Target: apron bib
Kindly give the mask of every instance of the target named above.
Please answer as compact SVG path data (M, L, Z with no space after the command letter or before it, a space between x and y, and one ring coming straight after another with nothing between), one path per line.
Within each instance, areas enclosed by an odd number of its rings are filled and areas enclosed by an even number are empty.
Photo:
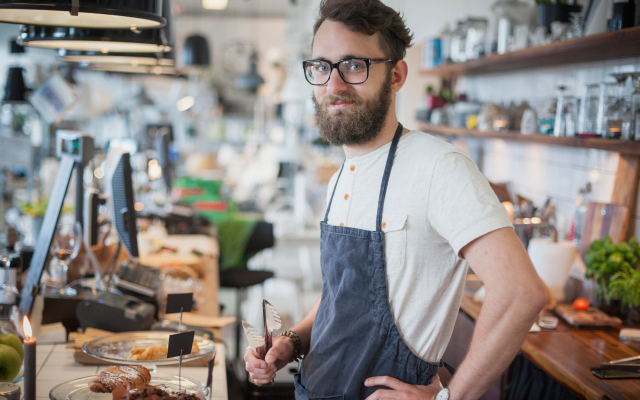
M370 377L387 375L414 385L428 385L436 374L439 364L428 363L414 355L404 342L397 328L389 305L386 279L384 245L384 234L381 228L384 200L396 150L403 128L399 123L388 154L380 191L375 232L348 227L328 225L328 217L331 204L344 164L339 173L321 228L322 299L313 325L309 352L303 360L300 373L295 376L296 400L331 399L364 399L381 387L364 387L364 380Z

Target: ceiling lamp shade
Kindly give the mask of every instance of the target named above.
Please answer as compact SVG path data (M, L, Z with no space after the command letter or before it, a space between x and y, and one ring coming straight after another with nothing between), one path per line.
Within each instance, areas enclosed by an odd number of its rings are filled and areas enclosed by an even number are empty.
M140 31L124 30L112 30L42 26L36 25L23 25L18 41L24 46L83 51L96 51L105 54L114 52L153 53L168 51L172 48L168 44L163 28Z
M236 88L241 89L247 89L253 92L257 91L257 88L261 85L265 83L264 79L257 73L257 53L253 52L250 58L250 68L248 73L237 78L236 77L235 84Z
M175 62L172 52L158 53L110 53L104 54L100 52L74 51L68 51L64 49L59 49L57 59L62 62L79 63L86 65L93 64L113 64L137 66L140 65L144 66L147 65L174 66Z
M194 66L205 67L210 65L210 54L207 39L200 35L192 35L187 37L183 48L183 63L187 66Z
M23 24L29 24L86 28L123 29L134 29L157 28L164 26L167 20L161 15L161 6L162 0L0 0L0 22Z
M228 0L202 0L202 6L204 9L213 10L223 10L227 7L228 3Z
M177 75L178 73L177 69L172 66L162 66L158 65L150 66L140 65L136 66L128 65L106 64L93 64L86 67L87 70L111 72L126 73L152 74L155 75Z
M23 102L27 101L26 95L28 91L24 81L23 72L23 68L19 67L10 67L8 73L5 89L3 101L6 102Z

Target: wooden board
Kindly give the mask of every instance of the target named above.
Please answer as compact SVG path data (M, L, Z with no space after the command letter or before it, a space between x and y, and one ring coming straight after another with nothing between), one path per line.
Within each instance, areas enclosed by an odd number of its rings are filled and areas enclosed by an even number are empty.
M622 324L622 322L619 318L610 316L597 308L592 307L586 311L576 311L571 304L560 304L555 307L554 311L561 317L570 324L576 327L607 327L618 326Z
M591 203L588 204L583 227L579 252L580 256L584 256L590 245L595 240L601 240L606 236L610 236L612 240L616 244L626 240L626 229L630 215L629 207L622 205L599 203Z
M623 240L629 239L633 234L635 226L635 216L633 215L636 208L638 186L638 182L640 177L640 157L633 155L625 154L621 154L619 160L612 196L611 203L625 205L631 210L622 231Z
M523 143L534 143L548 145L578 148L585 148L605 150L631 155L640 156L640 142L636 142L598 138L574 137L557 137L545 134L532 134L524 135L517 131L482 131L460 127L455 127L425 123L420 123L417 128L428 133L439 135L470 137L481 139L498 139L508 141Z
M581 62L612 59L624 57L632 57L640 55L640 26L616 31L582 37L577 39L555 42L547 45L532 47L500 55L496 54L461 63L452 63L440 66L430 70L422 71L423 74L447 77L506 71L511 71L519 69L568 64Z
M603 392L612 400L640 400L640 379L610 379L608 380L602 380L600 386Z

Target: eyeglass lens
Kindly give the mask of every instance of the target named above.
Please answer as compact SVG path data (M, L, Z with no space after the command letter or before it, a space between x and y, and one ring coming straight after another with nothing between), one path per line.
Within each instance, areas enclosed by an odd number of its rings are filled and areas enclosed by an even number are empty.
M346 83L353 84L358 84L362 83L367 79L368 73L368 67L366 62L362 60L342 60L339 64L338 68L341 76ZM305 72L307 80L312 84L319 85L327 83L330 77L332 67L330 63L325 61L310 61L305 64Z

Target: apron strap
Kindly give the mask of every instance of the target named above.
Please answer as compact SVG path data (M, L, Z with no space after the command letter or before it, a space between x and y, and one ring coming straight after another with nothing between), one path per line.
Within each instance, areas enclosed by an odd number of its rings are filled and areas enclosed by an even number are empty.
M454 368L446 362L442 360L441 360L439 364L439 367L445 367L449 373L453 376L454 375L456 371L455 368Z
M391 170L394 159L395 154L399 140L403 130L403 125L399 123L396 131L389 151L384 173L381 186L379 198L379 202L378 206L376 224L376 231L381 232L382 215L387 188Z
M328 223L328 217L333 198L334 198L335 193L340 176L344 167L344 163L347 161L343 162L343 163L336 181L331 197L327 206L326 215L325 213L324 224Z

